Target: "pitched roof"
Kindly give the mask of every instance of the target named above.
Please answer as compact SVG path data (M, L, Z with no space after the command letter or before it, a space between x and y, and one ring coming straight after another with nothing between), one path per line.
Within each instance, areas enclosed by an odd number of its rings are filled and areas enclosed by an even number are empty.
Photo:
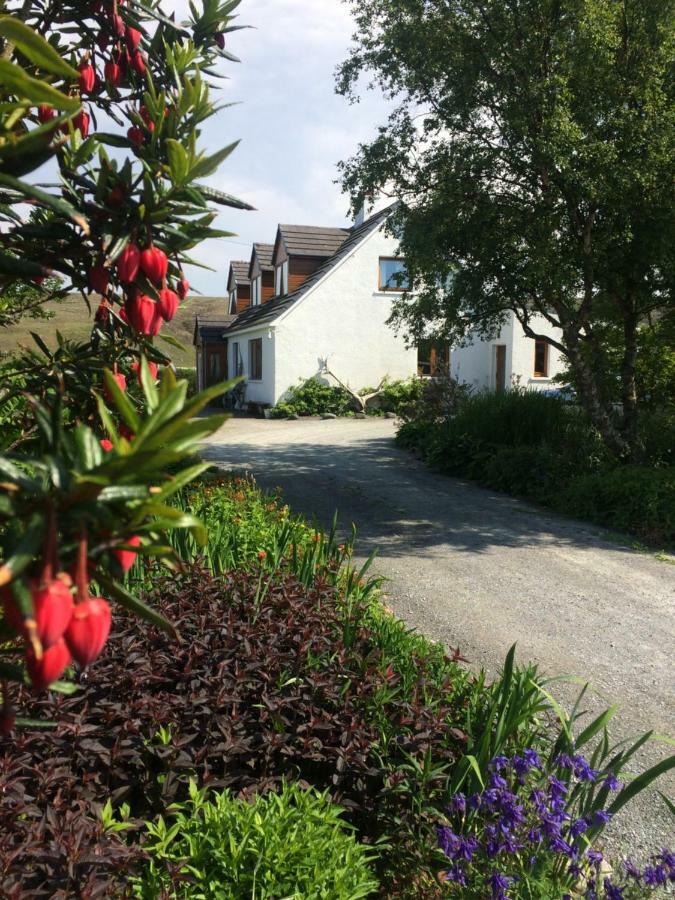
M218 317L196 316L193 338L193 344L198 344L198 335L203 339L211 338L217 341L222 335L224 330L234 322L236 315L226 315Z
M338 228L279 224L279 232L284 242L285 248L289 255L328 257L334 255L350 234L350 229L344 228Z
M253 251L257 256L262 269L272 269L272 258L274 249L274 245L261 243L253 243Z
M249 283L249 278L248 274L249 266L249 261L235 260L230 263L232 273L237 284L242 283Z
M324 261L303 283L297 290L284 296L276 297L264 304L250 307L238 315L233 323L226 329L226 333L235 333L241 329L271 323L297 302L356 247L370 233L380 226L391 213L396 203L368 218L362 225L345 230L348 236L333 255Z

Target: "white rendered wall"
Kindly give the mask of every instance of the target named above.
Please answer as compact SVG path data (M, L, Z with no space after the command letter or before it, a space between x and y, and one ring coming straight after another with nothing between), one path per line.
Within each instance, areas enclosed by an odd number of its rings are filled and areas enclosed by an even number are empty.
M535 341L526 336L513 313L509 313L509 318L496 338L488 340L476 338L466 346L452 349L450 365L452 376L458 381L470 385L476 390L494 390L496 379L496 346L502 344L506 346L506 385L538 390L554 387L552 380L564 367L560 352L549 345L548 352L548 376L544 378L534 376ZM561 333L540 315L532 318L532 326L538 333L558 339Z
M397 242L379 229L370 235L353 253L334 268L326 279L291 308L286 316L276 323L276 364L274 398L275 404L290 387L320 373L325 361L338 378L355 390L370 386L376 387L385 375L394 380L408 378L417 373L417 352L415 348L407 349L402 335L398 335L386 323L392 309L392 292L379 292L379 256L395 256Z
M235 343L239 344L239 351L243 365L243 373L246 378L245 402L274 404L275 360L274 348L275 342L275 335L273 330L266 326L245 333L231 336L228 341L228 369L229 377L234 377L237 370L237 363L235 357ZM262 380L254 381L249 378L250 357L249 342L258 338L262 339Z

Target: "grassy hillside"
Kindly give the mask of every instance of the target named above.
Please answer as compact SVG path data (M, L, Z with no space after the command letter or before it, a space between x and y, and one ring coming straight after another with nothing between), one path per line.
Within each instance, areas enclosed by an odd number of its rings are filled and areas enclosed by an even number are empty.
M57 329L66 337L77 340L86 340L91 330L92 318L81 296L72 296L60 303L47 304L45 308L54 314L53 318L42 320L24 319L19 325L9 328L0 328L0 357L15 352L19 346L34 346L30 332L37 332L49 346L55 345L55 333ZM173 321L162 328L162 333L170 335L183 343L185 350L181 351L160 341L160 346L173 360L177 366L195 366L195 352L192 343L193 339L194 321L196 315L217 317L227 315L226 298L189 296L182 304Z

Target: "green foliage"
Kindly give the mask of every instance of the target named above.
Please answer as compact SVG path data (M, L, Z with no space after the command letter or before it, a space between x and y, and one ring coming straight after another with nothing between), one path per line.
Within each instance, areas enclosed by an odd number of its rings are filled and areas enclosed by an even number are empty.
M398 416L405 416L418 405L424 393L427 380L414 376L408 379L385 381L378 395L372 399L367 410L368 413L380 414L386 412L394 413ZM371 389L364 389L361 394L369 393Z
M329 413L337 415L344 415L353 409L353 400L345 390L340 387L327 384L318 377L312 377L299 386L290 387L286 393L285 398L273 408L272 415L276 418L285 418L292 415L303 416L311 416Z
M179 379L187 381L188 385L188 397L196 394L197 390L197 373L195 367L183 366L176 367L176 375Z
M39 285L29 282L17 281L5 286L0 293L0 328L6 327L16 323L22 317L37 319L51 318L54 314L43 310L45 298L55 299L58 295L61 284L60 279L51 277L46 279Z
M491 333L514 311L530 337L538 336L538 315L557 329L586 410L609 448L619 458L639 454L633 386L635 381L634 343L640 326L673 308L674 195L667 189L675 161L675 90L671 73L675 31L674 0L623 3L616 0L494 2L430 3L423 0L350 0L357 28L350 55L338 74L338 91L353 98L364 84L375 85L396 103L386 122L341 170L355 210L381 189L401 201L389 222L416 288L397 302L394 317L418 343L433 331L439 340L454 343L470 332ZM617 330L620 365L610 364L602 344L608 325ZM622 410L618 427L607 385L610 376L620 378Z
M253 897L272 900L283 897L292 900L354 900L371 896L378 886L369 865L372 855L359 843L341 815L342 809L330 802L328 794L300 788L296 785L285 785L281 792L258 796L251 802L232 798L227 792L210 794L193 786L189 802L172 805L167 822L162 816L156 823L148 823L145 849L150 858L146 873L134 883L134 897L159 898L175 881L168 872L178 870L186 879L171 896L190 898L221 898L229 900L246 900Z

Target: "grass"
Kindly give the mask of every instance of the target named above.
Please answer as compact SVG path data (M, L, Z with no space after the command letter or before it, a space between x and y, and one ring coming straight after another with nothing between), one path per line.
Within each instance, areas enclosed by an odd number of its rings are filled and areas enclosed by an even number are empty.
M58 329L65 337L76 340L87 340L91 330L93 310L91 315L80 295L71 295L61 302L53 302L45 305L45 309L54 314L53 318L42 320L24 319L15 326L0 329L0 357L14 352L21 346L35 347L29 332L37 332L49 346L55 346L55 333ZM182 303L173 321L165 326L162 332L180 341L186 348L181 351L159 340L162 350L168 354L176 366L195 366L195 352L192 346L195 316L224 316L227 312L225 298L192 296Z

